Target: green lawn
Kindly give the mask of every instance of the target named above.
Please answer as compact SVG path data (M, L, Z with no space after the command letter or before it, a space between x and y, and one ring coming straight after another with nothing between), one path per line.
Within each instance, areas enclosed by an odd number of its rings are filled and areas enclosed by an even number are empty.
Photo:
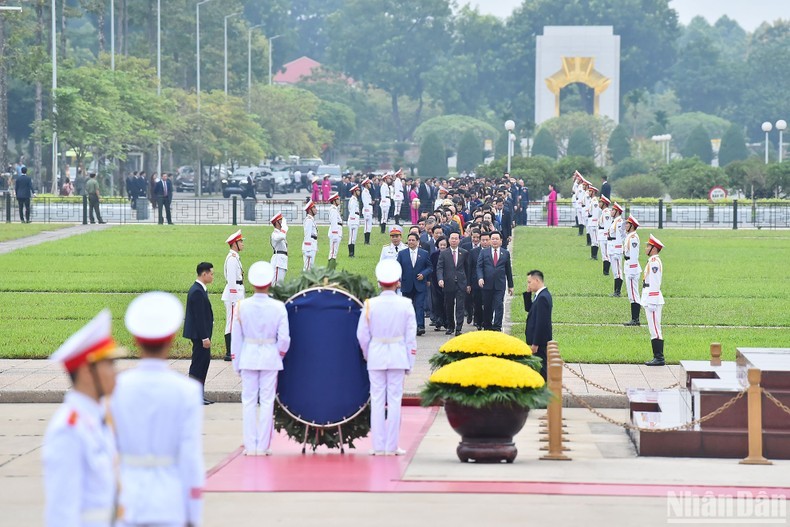
M28 224L12 223L2 223L0 226L0 242L17 239L37 234L41 232L51 231L74 226L74 224L50 224L32 223Z
M785 265L790 259L790 231L663 230L654 232L667 246L661 254L664 270L662 291L666 299L663 315L665 353L669 361L708 358L710 342L722 342L725 357L733 359L736 347L790 347L790 282L784 276ZM628 298L612 298L613 279L602 275L602 262L589 260L589 249L573 229L558 229L518 229L517 234L514 270L517 294L526 290L526 272L536 268L543 271L554 300L554 336L566 361L629 363L651 359L649 335L642 312L643 327L634 328L619 325L631 318ZM517 298L513 305L514 335L523 336L525 315L521 299ZM643 245L651 231L639 230ZM639 260L644 265L646 256Z
M221 356L224 319L222 267L227 250L224 239L235 230L229 226L117 226L16 251L0 257L4 278L0 283L0 316L3 320L4 336L0 341L0 357L45 357L104 306L113 310L115 338L128 347L133 345L123 325L124 310L135 294L156 289L171 291L183 299L194 278L194 268L202 259L214 263L217 281L209 288L216 318L214 356ZM790 346L790 286L783 276L784 263L790 260L790 233L783 231L738 231L664 230L658 235L667 246L662 254L665 270L663 291L668 301L663 314L667 358L674 362L684 358L706 358L710 341L722 342L727 357L732 357L736 346ZM589 250L571 229L519 229L516 235L515 259L516 295L524 291L528 269L543 269L554 298L554 334L567 361L598 362L640 362L650 357L648 327L628 328L619 325L630 317L627 298L611 298L612 278L601 276L601 263L589 261ZM364 246L359 235L355 260L347 259L346 239L342 242L338 266L373 278L381 248L389 239L375 230L371 246ZM246 270L255 260L270 259L269 227L245 227L246 248L241 257ZM301 272L301 226L289 230L289 276ZM523 338L525 313L519 296L513 303L514 334ZM325 264L327 252L326 226L319 229L319 264ZM188 341L177 338L176 356L189 356ZM23 229L37 225L13 226ZM642 231L643 242L649 233Z

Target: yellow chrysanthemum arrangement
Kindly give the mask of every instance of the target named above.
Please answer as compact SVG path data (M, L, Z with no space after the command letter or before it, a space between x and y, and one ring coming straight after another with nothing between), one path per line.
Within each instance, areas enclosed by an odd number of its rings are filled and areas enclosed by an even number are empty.
M472 357L484 356L504 358L531 367L536 371L540 371L541 359L532 355L531 349L524 341L501 332L493 331L480 331L467 333L453 338L440 347L439 352L428 359L433 371L454 362Z
M541 375L532 368L511 360L489 356L479 356L454 361L440 368L433 373L421 392L423 405L429 405L440 400L451 401L468 406L479 408L493 404L510 404L523 407L533 408L546 405L551 396Z

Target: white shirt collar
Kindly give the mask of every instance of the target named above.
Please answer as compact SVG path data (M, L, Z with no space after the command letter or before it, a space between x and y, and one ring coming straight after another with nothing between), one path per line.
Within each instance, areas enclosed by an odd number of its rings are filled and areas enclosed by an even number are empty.
M199 284L203 287L204 291L207 291L207 287L203 282L198 279L196 279L195 282Z
M546 288L545 284L543 287L538 290L535 294L535 298L536 297Z

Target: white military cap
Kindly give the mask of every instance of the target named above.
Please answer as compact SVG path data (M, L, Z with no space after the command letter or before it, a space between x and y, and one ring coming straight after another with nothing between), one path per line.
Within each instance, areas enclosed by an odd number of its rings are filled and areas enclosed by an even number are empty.
M139 343L152 345L163 344L170 341L181 326L184 319L184 309L180 301L172 294L158 291L143 294L134 299L128 307L125 316L125 325L129 331Z
M401 266L396 260L383 260L377 264L375 271L377 280L382 286L390 286L398 282L401 277Z
M230 245L231 244L237 241L242 240L243 242L244 238L242 236L241 230L237 230L237 231L227 238L226 243Z
M274 278L274 267L269 262L263 261L259 261L254 263L253 263L248 272L248 281L255 287L265 287L271 285Z
M303 209L306 213L311 207L315 206L315 204L312 199L311 199L307 201L303 208Z
M72 372L85 363L95 363L101 360L118 358L126 355L126 349L118 347L112 337L111 330L111 315L109 309L104 309L89 322L70 337L48 358L53 361L62 363L67 371Z

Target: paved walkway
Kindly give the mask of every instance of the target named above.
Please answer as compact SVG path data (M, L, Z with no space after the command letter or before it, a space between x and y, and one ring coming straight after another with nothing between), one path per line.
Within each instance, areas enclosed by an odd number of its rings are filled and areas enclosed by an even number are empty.
M106 229L111 226L108 224L79 224L71 227L61 228L51 231L43 231L34 235L0 242L0 254L5 254L20 249L41 244L46 242L63 239L82 234L87 232Z

